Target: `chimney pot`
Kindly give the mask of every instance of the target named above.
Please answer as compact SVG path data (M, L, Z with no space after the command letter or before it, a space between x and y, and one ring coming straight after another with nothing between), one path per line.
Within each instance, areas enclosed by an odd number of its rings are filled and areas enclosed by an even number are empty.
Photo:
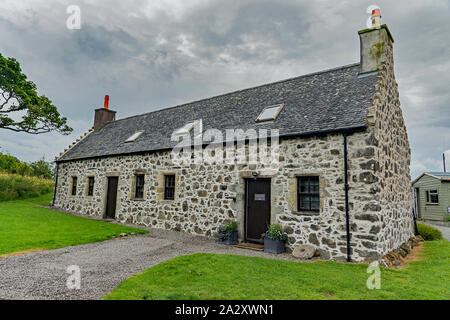
M94 131L97 131L101 129L109 122L115 121L115 118L116 112L109 109L109 95L105 95L104 107L95 110L94 127Z
M382 18L380 9L375 9L373 11L372 9L372 14L371 18L372 20L372 28L380 28L381 26L381 18Z
M109 95L105 95L104 106L105 109L109 109Z

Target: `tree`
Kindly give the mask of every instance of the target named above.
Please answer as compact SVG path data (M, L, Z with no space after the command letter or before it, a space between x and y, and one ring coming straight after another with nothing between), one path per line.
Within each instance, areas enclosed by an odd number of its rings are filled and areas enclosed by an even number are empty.
M61 116L51 100L45 96L39 96L37 92L37 87L33 82L27 80L27 76L23 74L19 62L13 58L4 58L0 53L0 129L6 129L18 132L25 132L31 134L39 134L53 131L57 131L63 134L69 134L74 130L67 125L67 118Z
M11 173L20 165L21 161L15 157L12 156L7 154L4 154L0 152L0 172L4 172Z
M47 179L53 179L53 167L52 163L48 162L43 158L41 160L34 162L33 161L30 165L31 171L31 175Z

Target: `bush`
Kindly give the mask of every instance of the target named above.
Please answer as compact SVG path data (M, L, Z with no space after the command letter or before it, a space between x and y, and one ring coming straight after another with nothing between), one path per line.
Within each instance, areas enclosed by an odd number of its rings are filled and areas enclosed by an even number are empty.
M450 222L450 214L448 215L444 218L445 223L446 222Z
M277 224L272 224L274 225L271 225L266 233L261 236L269 238L273 240L280 240L286 242L287 242L288 238L287 234L284 231L281 225Z
M0 173L0 201L7 201L19 199L23 199L36 197L50 193L53 191L53 180L44 179L35 177L27 177L15 174L10 174Z
M419 234L422 236L425 241L428 241L439 240L443 239L442 233L438 230L430 226L422 224L417 224Z

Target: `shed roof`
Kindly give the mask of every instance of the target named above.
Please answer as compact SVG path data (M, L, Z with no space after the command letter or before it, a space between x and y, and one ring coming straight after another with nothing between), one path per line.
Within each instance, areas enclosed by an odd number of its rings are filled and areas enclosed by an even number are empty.
M412 184L414 184L418 181L425 175L429 176L436 179L447 182L448 180L450 183L450 173L446 172L424 172L424 173L414 180L413 179Z
M364 129L366 125L366 116L374 95L377 72L363 77L358 77L359 67L358 63L251 88L148 113L117 120L109 123L100 130L92 132L56 161L63 161L138 153L170 149L178 143L170 141L172 133L189 122L202 119L203 131L214 128L223 132L227 129L279 129L280 136L296 136L320 134L352 129ZM259 123L255 121L265 107L282 103L284 107L275 121ZM133 143L124 143L128 138L141 129L146 131Z

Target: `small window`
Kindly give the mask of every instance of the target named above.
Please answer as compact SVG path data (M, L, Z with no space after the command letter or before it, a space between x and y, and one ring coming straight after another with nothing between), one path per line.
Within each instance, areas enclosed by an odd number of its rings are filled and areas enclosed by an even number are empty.
M284 106L283 104L279 104L281 105L276 105L267 107L263 110L256 120L256 122L260 122L267 121L275 120L277 118Z
M144 193L145 176L143 175L136 175L135 192L135 198L138 199L143 199Z
M298 177L298 211L313 211L320 212L320 196L319 177Z
M93 196L94 192L94 188L95 178L93 177L89 177L88 180L88 196Z
M72 196L75 196L77 193L77 177L72 177L72 193L71 191Z
M125 143L128 143L136 141L144 132L145 131L140 131L136 132L125 141Z
M431 191L426 191L426 202L432 204L437 204L439 203L439 199L438 192L437 190L429 190Z
M165 178L164 198L166 200L174 200L175 198L175 175L166 175Z

